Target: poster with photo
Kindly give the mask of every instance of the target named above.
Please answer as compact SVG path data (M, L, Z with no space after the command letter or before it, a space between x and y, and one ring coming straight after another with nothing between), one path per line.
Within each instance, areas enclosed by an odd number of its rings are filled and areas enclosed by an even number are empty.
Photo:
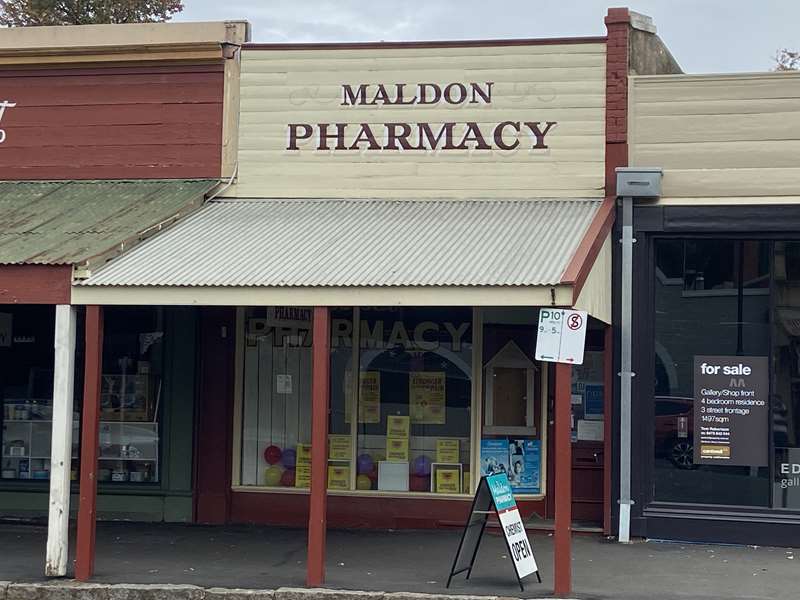
M520 494L536 494L541 493L541 450L540 441L520 438L501 438L497 439L482 439L481 444L481 475L506 474L515 493Z
M540 444L538 440L520 439L509 439L509 480L515 493L540 493L540 461L541 457Z
M507 438L499 439L481 439L481 459L480 463L481 475L491 475L508 472L509 447Z

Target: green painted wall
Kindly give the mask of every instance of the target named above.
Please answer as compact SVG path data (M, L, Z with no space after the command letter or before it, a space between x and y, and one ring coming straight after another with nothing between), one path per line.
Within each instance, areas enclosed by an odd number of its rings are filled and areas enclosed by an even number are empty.
M165 333L162 426L161 483L154 486L121 485L117 486L99 486L98 505L98 518L144 521L190 522L193 516L192 479L196 385L196 364L197 312L195 308L171 307L164 310L164 325ZM46 519L48 504L48 482L0 481L0 518ZM78 504L77 485L73 484L70 513L76 514Z

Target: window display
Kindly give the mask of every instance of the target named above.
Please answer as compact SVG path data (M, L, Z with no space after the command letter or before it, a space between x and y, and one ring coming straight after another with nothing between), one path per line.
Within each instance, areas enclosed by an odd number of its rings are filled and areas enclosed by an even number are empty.
M163 331L163 311L159 309L110 307L104 311L103 369L101 381L98 483L154 483L160 480L159 468L160 446L159 418L162 393ZM2 361L2 479L49 480L52 422L54 309L50 306L16 306L0 311L0 357ZM77 479L80 436L79 432L83 374L81 313L79 313L72 441L72 480Z
M53 354L55 310L50 306L8 306L0 310L0 390L2 394L2 469L0 474L4 480L48 480L50 475L54 354ZM73 459L78 457L78 412L73 416Z
M540 370L534 360L538 311L531 308L483 309L483 417L480 452L480 475L490 475L502 472L507 474L512 488L517 494L541 494L543 489L542 464L542 414Z
M358 338L360 382L354 404L357 408L356 484L358 488L394 492L469 493L472 363L472 310L467 308L371 308L360 310Z
M160 420L162 395L164 315L162 309L114 307L104 310L103 370L101 378L98 482L131 483L155 483L160 481Z
M242 439L240 485L292 488L308 488L310 484L312 309L291 307L267 307L245 309L243 368ZM339 472L337 480L343 476Z

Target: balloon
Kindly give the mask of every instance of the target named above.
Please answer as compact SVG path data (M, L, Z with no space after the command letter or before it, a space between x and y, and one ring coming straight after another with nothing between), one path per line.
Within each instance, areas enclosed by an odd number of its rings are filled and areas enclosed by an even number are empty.
M372 480L366 475L362 474L357 476L356 488L360 490L368 490L372 488Z
M425 455L420 455L415 458L412 462L412 473L419 476L429 476L431 472L431 462L429 458Z
M295 487L295 471L287 469L283 472L280 480L280 484L285 487Z
M409 486L411 491L422 492L430 492L430 477L428 476L411 475L410 480Z
M284 471L281 467L277 465L273 465L265 469L264 476L266 486L278 486L281 482L282 476Z
M285 450L282 455L282 464L288 469L294 469L296 464L296 451L290 448Z
M282 453L280 448L275 445L269 445L264 451L264 458L267 463L271 465L274 465L280 461Z
M363 453L358 456L357 461L357 473L362 474L366 474L373 470L374 466L374 462L372 458L369 454Z

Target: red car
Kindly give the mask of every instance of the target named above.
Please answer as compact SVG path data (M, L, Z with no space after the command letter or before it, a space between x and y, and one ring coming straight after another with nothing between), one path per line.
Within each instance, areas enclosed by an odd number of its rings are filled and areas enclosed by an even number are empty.
M694 469L693 456L693 398L666 396L655 396L655 456L669 459L678 469Z

